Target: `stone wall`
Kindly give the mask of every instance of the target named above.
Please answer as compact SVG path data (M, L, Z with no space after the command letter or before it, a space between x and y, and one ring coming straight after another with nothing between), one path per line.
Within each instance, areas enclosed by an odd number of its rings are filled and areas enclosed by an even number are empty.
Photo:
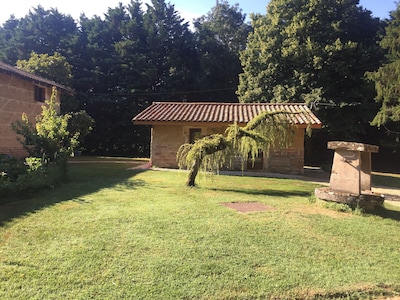
M290 174L304 174L304 137L305 129L296 129L293 142L291 146L287 149L278 150L274 149L270 149L269 153L265 160L264 167L267 172L275 173Z
M201 128L202 136L218 133L223 133L226 127L213 127L209 125L204 125L200 127L195 125L190 126L170 125L154 125L152 129L151 144L151 162L153 167L170 168L177 168L176 155L179 148L183 143L189 143L189 134L190 128ZM296 129L293 144L289 149L279 150L271 150L268 154L264 154L264 171L273 173L294 174L303 174L304 158L304 129ZM228 169L241 169L241 164L239 159Z
M180 146L185 142L182 129L182 126L153 126L151 133L151 163L153 167L170 168L177 168L176 154Z
M8 154L14 156L23 156L26 154L17 138L17 134L12 129L11 124L21 119L23 112L27 115L29 120L33 123L37 115L41 113L41 107L43 103L34 100L34 83L11 75L1 73L0 76L0 154ZM46 100L51 96L51 87L43 87L46 91Z

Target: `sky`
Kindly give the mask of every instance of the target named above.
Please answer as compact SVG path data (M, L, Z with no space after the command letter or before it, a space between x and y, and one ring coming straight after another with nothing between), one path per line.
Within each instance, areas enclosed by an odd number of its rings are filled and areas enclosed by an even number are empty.
M30 8L40 5L46 9L57 8L59 12L64 14L69 15L78 20L81 13L85 13L86 16L90 18L94 15L103 16L107 11L109 7L114 8L120 3L127 5L131 0L98 0L94 1L82 0L13 0L9 3L3 0L0 10L0 25L9 19L12 14L17 18L23 17L29 12ZM188 21L190 21L207 13L216 4L216 0L197 0L193 1L183 0L167 0L165 1L175 5L175 9L180 12L181 16ZM361 6L371 11L374 17L378 17L382 19L389 17L389 12L396 8L395 0L359 0ZM248 16L252 13L258 13L265 14L267 5L270 0L228 0L231 5L238 3L243 12ZM150 2L150 0L142 0L142 2Z

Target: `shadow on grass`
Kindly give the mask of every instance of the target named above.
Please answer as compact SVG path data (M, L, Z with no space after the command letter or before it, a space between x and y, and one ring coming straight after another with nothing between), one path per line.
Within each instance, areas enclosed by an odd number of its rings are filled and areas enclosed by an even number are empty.
M262 195L280 197L289 197L296 196L307 197L311 196L310 192L304 191L291 191L279 190L275 190L271 188L259 190L249 189L242 189L244 188L239 189L231 188L227 189L223 188L208 188L209 190L216 191L232 192L236 193L240 193L250 195Z
M59 186L52 189L39 191L31 194L6 199L5 204L0 204L0 226L4 226L8 222L16 218L33 213L47 207L63 202L72 200L80 202L86 202L81 198L85 195L93 193L105 188L114 188L117 190L131 190L147 184L143 181L134 179L135 175L146 170L128 170L129 165L121 164L81 164L69 166L67 181Z
M400 221L400 211L396 210L393 210L386 207L379 207L381 208L377 209L373 212L371 214L378 216L385 219L391 219L396 221Z
M383 186L396 188L400 188L400 174L382 173L374 172L371 178L373 185L379 186Z
M387 285L380 284L380 285L373 287L363 289L359 289L346 291L329 293L325 294L315 294L311 296L307 298L311 300L324 299L391 299L399 294L400 286L397 284L391 286ZM392 299L397 299L396 297Z

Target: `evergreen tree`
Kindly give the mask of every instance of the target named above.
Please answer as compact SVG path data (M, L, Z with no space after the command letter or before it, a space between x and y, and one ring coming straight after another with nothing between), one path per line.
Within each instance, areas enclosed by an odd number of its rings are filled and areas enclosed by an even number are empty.
M12 16L0 29L0 56L1 60L12 65L18 60L27 60L32 52L40 54L47 54L52 55L58 51L62 56L67 57L70 55L78 32L78 28L74 19L70 16L59 13L57 9L45 10L42 6L34 8L24 17L20 19L16 19Z
M325 132L330 138L351 139L362 139L376 110L373 87L365 78L365 72L375 70L382 58L382 52L376 44L377 35L382 26L380 20L372 17L370 12L358 6L358 0L329 0L321 1L299 0L271 0L267 7L267 16L253 16L254 33L250 34L247 48L242 52L241 57L244 73L240 75L240 82L237 93L241 102L305 102L319 109L317 113L324 124Z
M145 155L144 151L148 151L148 128L132 126L132 116L147 107L151 101L173 100L177 102L188 98L186 94L180 92L193 89L193 66L196 56L192 33L172 5L166 4L164 0L154 0L144 12L141 8L141 1L132 1L127 7L122 5L109 10L103 19L96 17L89 19L84 16L80 17L81 31L77 45L78 52L72 59L75 66L74 80L80 103L80 109L84 109L97 121L92 133L85 141L86 148L93 154L112 155Z
M194 45L193 35L190 31L188 25L175 9L174 5L168 4L163 0L152 0L151 5L147 5L147 10L144 16L144 26L147 38L147 71L145 75L148 81L148 91L159 94L157 98L160 100L173 100L178 101L183 100L187 100L187 96L184 92L193 89L194 80L193 72L196 56Z
M239 53L246 48L247 37L251 30L251 26L245 22L246 15L244 15L238 5L230 6L228 2L218 0L215 6L211 9L209 13L197 19L194 24L195 28L196 44L199 57L199 77L198 79L201 89L212 90L199 96L201 101L209 100L212 101L233 102L237 102L237 97L235 93L238 83L238 75L243 71L240 62Z
M377 93L376 101L380 104L380 109L373 121L373 125L385 127L388 133L396 137L397 141L399 140L400 132L400 90L399 88L400 82L400 6L398 3L397 9L391 13L391 18L386 29L386 34L380 43L381 47L387 51L387 60L376 72L372 72L367 75L375 82L375 86Z

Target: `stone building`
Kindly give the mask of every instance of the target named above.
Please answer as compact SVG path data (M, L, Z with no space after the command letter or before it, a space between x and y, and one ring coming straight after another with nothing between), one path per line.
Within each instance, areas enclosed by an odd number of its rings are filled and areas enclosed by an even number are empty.
M244 126L262 111L287 111L295 113L288 116L295 132L294 139L291 147L283 150L273 149L261 153L254 164L250 163L246 166L247 170L251 169L267 172L289 174L302 174L304 165L304 139L306 127L321 128L321 122L305 104L284 104L254 103L250 104L240 103L192 103L156 102L133 118L133 123L139 125L151 125L151 164L156 167L177 168L176 155L180 146L185 143L191 143L199 136L204 136L224 132L227 126L236 122L239 126ZM241 169L241 164L235 167Z
M56 87L58 91L57 96L58 104L60 101L60 92L65 92L71 94L72 90L55 82L33 74L25 72L14 67L0 62L0 154L6 154L14 156L23 156L26 154L17 138L17 134L12 129L12 123L22 118L22 114L25 113L30 121L34 124L35 117L41 113L41 107L46 99L50 98L52 92L52 88Z

